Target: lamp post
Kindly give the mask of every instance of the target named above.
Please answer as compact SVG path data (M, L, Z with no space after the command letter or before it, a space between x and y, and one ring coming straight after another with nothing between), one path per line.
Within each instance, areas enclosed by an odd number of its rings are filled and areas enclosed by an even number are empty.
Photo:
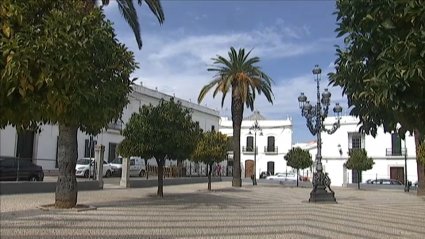
M325 132L332 135L340 126L340 115L342 111L342 107L337 103L333 110L336 116L337 120L331 129L326 129L323 123L329 112L331 94L326 88L320 96L321 68L316 64L313 70L312 69L317 88L317 104L313 107L302 92L298 99L302 116L306 119L308 128L312 135L317 135L317 151L315 164L316 168L316 171L313 175L313 181L312 179L313 189L310 194L309 202L336 202L334 192L330 187L331 181L327 173L323 173L323 169L321 160L322 158L322 144L321 133ZM325 189L328 188L330 192Z
M250 131L254 131L254 150L253 148L254 154L254 167L253 180L253 185L257 185L256 174L256 163L257 147L256 142L257 132L260 132L260 136L262 136L262 130L257 120L256 119L248 134L250 135L253 133Z

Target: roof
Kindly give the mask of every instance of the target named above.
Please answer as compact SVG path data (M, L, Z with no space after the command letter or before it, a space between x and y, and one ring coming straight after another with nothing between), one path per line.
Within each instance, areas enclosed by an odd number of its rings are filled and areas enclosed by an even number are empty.
M253 114L244 118L243 120L268 120L263 116L262 116L258 110L255 110Z

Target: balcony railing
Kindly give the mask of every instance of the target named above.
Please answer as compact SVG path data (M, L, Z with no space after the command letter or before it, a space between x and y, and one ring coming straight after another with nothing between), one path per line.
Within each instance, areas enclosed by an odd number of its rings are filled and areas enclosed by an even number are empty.
M267 154L278 154L278 147L273 147L265 146L264 149L264 153Z
M116 121L118 122L110 122L108 125L108 129L118 130L122 130L123 124L121 121Z
M247 147L243 146L242 148L242 152L245 154L254 154L254 152L253 147ZM258 145L256 148L256 152L258 155Z
M396 149L398 148L386 148L386 156L402 156L406 155L407 150L405 149L407 148Z

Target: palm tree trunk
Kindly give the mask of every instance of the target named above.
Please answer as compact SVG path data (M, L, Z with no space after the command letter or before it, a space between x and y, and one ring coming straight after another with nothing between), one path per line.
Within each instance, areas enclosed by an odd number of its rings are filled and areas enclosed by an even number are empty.
M419 160L417 158L417 168L418 182L417 195L420 196L425 196L425 166L420 164ZM414 130L415 144L416 149L416 153L417 157L419 156L418 152L419 148L419 146L423 143L422 136L418 130Z
M76 206L77 202L77 183L75 173L75 168L78 155L77 150L78 146L77 137L78 127L59 125L58 150L58 154L59 174L56 187L55 198L55 208L72 208Z
M239 96L235 92L237 86L232 86L232 96L231 109L233 125L234 154L234 164L232 186L235 187L242 187L241 170L241 148L240 144L241 134L241 127L243 115L243 103Z

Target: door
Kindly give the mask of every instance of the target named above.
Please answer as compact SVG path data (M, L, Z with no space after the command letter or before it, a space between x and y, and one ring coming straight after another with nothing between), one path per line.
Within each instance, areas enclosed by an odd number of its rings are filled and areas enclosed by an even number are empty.
M267 172L271 173L271 175L272 175L276 174L274 172L275 165L275 162L271 161L270 161L268 162L267 163Z
M358 171L356 170L352 170L352 182L350 183L357 184L358 182L362 182L362 172L358 173Z
M390 167L390 179L394 179L400 181L403 185L404 183L404 167Z
M251 174L252 176L254 172L254 161L252 160L246 160L245 163L245 178L251 178Z
M17 147L16 150L16 157L26 159L30 159L31 163L32 162L34 146L34 131L31 131L27 130L29 131L18 133Z

